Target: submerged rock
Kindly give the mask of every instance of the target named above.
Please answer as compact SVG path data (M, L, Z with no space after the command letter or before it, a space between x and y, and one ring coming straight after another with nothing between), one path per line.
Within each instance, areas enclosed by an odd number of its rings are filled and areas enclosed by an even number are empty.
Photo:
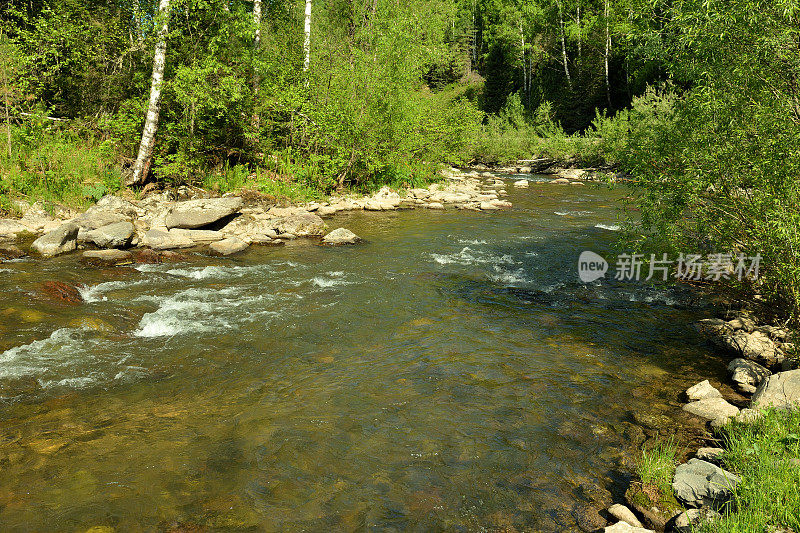
M760 409L772 406L778 408L789 408L796 407L800 400L800 370L793 370L774 374L768 377L761 383L751 399L751 409Z
M73 305L82 303L83 299L77 287L60 281L48 281L41 283L40 288L41 292L52 300L62 303L72 304Z
M656 530L663 531L667 522L683 510L671 491L667 494L662 494L656 485L645 485L635 482L630 485L625 494L625 498L629 506L633 508L643 519L646 526Z
M242 206L242 199L238 197L226 197L221 198L190 200L176 204L169 209L164 221L167 228L196 229L214 223L239 211Z
M732 497L735 488L739 481L739 477L709 462L694 458L687 463L677 466L672 485L676 496L685 505L697 508L707 506L717 509L722 508Z
M32 248L44 257L50 257L75 250L77 246L77 237L79 229L77 225L73 223L66 223L40 237L33 242Z
M329 233L323 238L323 242L330 245L353 244L361 240L355 233L345 228L337 228Z

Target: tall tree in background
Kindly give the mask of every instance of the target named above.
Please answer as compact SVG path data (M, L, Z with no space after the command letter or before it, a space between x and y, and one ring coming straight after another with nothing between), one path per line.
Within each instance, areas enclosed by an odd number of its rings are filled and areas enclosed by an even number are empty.
M304 53L304 62L303 71L306 72L309 70L310 64L311 40L311 27L312 5L312 0L306 0L305 3L304 38L304 43L303 47Z
M147 176L152 158L156 132L158 125L164 70L166 59L166 42L168 31L168 21L170 0L160 0L159 9L160 26L158 31L153 63L150 97L137 158L135 162L130 176L125 184L130 185L141 183Z

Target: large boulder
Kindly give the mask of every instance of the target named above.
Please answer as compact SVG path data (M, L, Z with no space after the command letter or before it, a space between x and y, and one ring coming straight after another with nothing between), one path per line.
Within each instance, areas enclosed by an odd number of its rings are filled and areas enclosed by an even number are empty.
M735 488L739 481L737 476L710 463L693 457L687 463L677 466L672 486L678 500L690 507L710 507L717 510L721 509L732 497Z
M768 335L760 331L756 331L749 333L743 330L739 330L731 334L726 334L712 340L717 346L734 355L747 359L753 360L766 366L770 366L781 363L784 358L783 354L778 351L777 346L769 337Z
M327 227L325 223L319 216L312 213L303 212L284 218L277 226L278 234L291 234L299 237L308 236L316 236L323 235Z
M126 221L120 221L88 231L79 236L79 241L86 242L90 242L101 248L123 248L128 247L131 243L135 230L133 223Z
M763 380L771 375L770 371L756 362L741 358L736 358L729 363L727 369L731 374L732 381L736 383L738 388L744 392L750 393L754 393Z
M77 225L73 223L65 223L35 240L31 247L44 257L50 257L75 250L77 246L77 237L79 229Z
M238 197L226 197L222 198L204 199L191 200L179 203L171 207L165 217L164 222L167 228L195 229L212 224L239 211L242 206L242 199Z
M800 370L793 370L774 374L766 378L758 387L751 400L751 409L759 409L771 406L778 408L787 408L796 407L800 400Z
M329 233L323 238L323 243L333 245L353 244L361 240L355 233L345 228L337 228Z

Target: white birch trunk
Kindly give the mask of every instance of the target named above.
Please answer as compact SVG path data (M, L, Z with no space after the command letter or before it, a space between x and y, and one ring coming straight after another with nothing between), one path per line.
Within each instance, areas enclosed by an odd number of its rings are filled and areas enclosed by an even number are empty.
M609 11L609 0L605 0L604 5L605 27L605 37L604 64L606 92L608 106L611 107L609 64L609 58L611 45Z
M557 0L556 2L558 7L560 37L562 48L562 59L566 77L569 88L572 89L572 81L568 65L568 60L566 48L566 44L564 26L562 8L561 2Z
M312 4L312 0L306 0L305 5L305 14L304 37L304 66L303 68L304 72L308 72L310 65L311 39L311 24Z
M170 0L160 0L159 9L159 17L161 21L161 26L158 31L154 57L150 96L147 112L138 154L130 178L126 181L126 185L132 185L140 183L146 178L150 167L159 117L161 93L162 89L166 50L166 39L168 32L168 15Z
M254 0L253 13L253 22L255 29L255 33L254 37L255 47L257 49L260 47L261 35L262 3L262 0Z
M582 70L582 38L581 15L581 5L579 0L577 7L577 22L578 32L577 47L578 59L577 64L579 77Z

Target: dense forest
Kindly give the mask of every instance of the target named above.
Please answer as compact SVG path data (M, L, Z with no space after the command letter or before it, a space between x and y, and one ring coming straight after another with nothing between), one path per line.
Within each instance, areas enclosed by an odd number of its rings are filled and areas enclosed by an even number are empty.
M800 168L800 4L791 0L444 0L393 2L382 0L285 1L281 0L115 0L11 0L2 4L0 71L5 129L0 161L0 209L13 212L13 196L84 203L125 186L146 183L202 185L223 192L247 185L276 196L313 197L340 188L368 188L384 184L411 184L434 177L439 164L497 163L540 156L619 170L631 181L637 223L630 239L644 247L705 252L720 250L763 256L764 274L754 291L796 316L800 299L798 172Z

